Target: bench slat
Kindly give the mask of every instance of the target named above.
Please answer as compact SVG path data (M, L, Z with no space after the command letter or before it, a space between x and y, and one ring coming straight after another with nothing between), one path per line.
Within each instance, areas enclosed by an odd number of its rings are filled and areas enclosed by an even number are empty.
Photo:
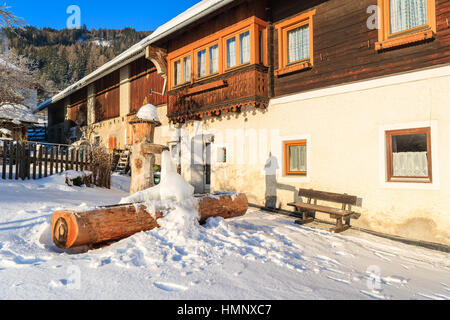
M315 199L319 200L339 203L353 205L357 205L358 200L356 196L354 196L343 194L334 193L319 191L304 189L300 189L299 192L299 196L301 197L305 197L309 199Z
M293 206L302 209L326 213L334 215L343 217L347 217L352 215L356 213L355 212L328 207L324 206L308 204L304 203L290 203L289 206Z

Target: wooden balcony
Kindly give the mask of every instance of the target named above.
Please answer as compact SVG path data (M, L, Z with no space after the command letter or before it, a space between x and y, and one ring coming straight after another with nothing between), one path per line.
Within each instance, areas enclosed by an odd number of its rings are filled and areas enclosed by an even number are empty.
M189 120L200 120L205 117L218 116L232 112L240 112L245 108L251 107L256 108L266 108L269 102L268 89L268 68L260 65L249 65L208 79L174 89L168 93L169 98L168 109L168 118L174 123L183 123Z

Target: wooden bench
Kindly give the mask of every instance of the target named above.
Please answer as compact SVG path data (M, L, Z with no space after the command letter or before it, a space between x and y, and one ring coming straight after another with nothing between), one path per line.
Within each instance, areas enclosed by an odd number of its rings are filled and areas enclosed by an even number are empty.
M357 205L358 197L350 195L303 189L299 189L299 196L308 199L306 203L301 202L289 203L288 205L296 208L296 211L302 213L302 219L296 221L297 224L304 225L315 221L316 212L320 212L330 214L331 218L336 219L336 227L331 229L330 232L339 233L348 230L350 227L350 220L357 213L352 211L351 205ZM340 209L332 207L320 205L316 205L318 200L342 204L342 208ZM312 203L314 199L314 204Z

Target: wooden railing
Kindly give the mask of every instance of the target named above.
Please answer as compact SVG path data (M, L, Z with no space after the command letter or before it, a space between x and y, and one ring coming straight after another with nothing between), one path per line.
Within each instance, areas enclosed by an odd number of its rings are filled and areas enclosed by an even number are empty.
M92 162L92 152L87 148L74 149L64 145L54 145L26 142L2 141L0 161L1 178L4 180L8 179L11 180L34 180L44 178L70 170L79 171L88 171L92 172L92 183L97 186L110 188L110 172L105 172Z
M218 116L224 113L233 112L238 112L244 107L266 108L269 100L268 95L268 71L266 67L258 65L249 65L216 77L176 89L169 92L168 115L169 119L175 123L181 123L193 119L197 120L207 116Z

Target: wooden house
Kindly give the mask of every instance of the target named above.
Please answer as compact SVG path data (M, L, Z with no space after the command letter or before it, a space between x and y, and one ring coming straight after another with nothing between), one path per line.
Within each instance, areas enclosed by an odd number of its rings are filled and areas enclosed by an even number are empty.
M149 89L161 93L164 89L164 80L161 76L152 62L145 57L145 48L140 51L126 51L126 55L131 52L131 56L119 56L104 66L42 104L36 108L35 112L48 108L48 130L49 142L66 144L75 142L84 136L91 141L102 144L111 151L116 150L125 150L132 142L132 131L128 122L147 101L157 106L164 104L167 98L163 95L150 94Z
M160 27L151 35L111 64L122 68L109 80L96 84L92 81L83 94L103 116L104 132L124 129L127 115L132 112L132 98L151 89L166 95L151 95L159 107L162 127L156 134L157 143L170 145L180 164L183 176L201 192L224 189L245 192L253 204L286 209L288 203L299 200L298 188L358 195L361 217L353 223L358 227L419 240L450 244L449 194L450 190L450 150L446 141L450 135L450 2L446 0L307 0L204 0ZM158 85L132 86L133 68L124 66L131 54L136 52L152 67ZM59 122L74 121L75 117L63 111L79 107L76 97L63 95L65 99L49 105L59 111ZM95 98L105 92L111 92L109 99L125 100L123 109L102 110L106 97ZM96 123L91 118L87 101L87 124Z

